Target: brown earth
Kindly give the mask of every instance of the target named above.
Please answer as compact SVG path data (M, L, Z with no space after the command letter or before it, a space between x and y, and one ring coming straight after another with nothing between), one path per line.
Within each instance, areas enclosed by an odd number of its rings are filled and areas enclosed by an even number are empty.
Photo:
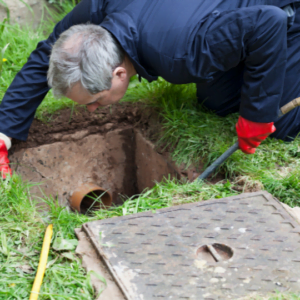
M76 106L73 113L68 109L61 110L55 114L45 118L48 122L43 122L35 119L32 124L30 129L28 138L26 142L15 140L13 142L12 152L22 149L35 147L46 144L51 144L60 141L65 141L68 139L81 139L85 136L93 134L104 134L115 129L123 129L131 127L138 128L142 131L145 136L149 137L153 135L158 124L157 112L152 109L141 104L132 105L134 104L121 103L113 106L100 109L93 113L89 113L85 107L80 106ZM77 132L84 130L84 134L80 135L76 134ZM63 136L68 135L68 138Z
M13 146L10 152L10 158L14 171L22 175L25 181L42 183L31 188L31 193L37 197L50 196L57 197L61 205L67 205L71 195L76 188L84 183L91 182L111 192L114 204L121 204L124 200L124 195L131 196L141 193L144 189L153 187L155 183L161 181L164 177L179 178L186 177L190 180L194 180L199 174L194 166L186 170L184 166L178 167L170 158L168 153L155 148L154 143L159 136L160 128L158 113L154 110L142 104L128 104L124 103L98 110L94 113L89 113L85 107L76 107L73 113L68 109L63 110L56 114L46 123L36 120L32 124L27 142L13 141ZM213 179L214 182L221 180L222 176Z

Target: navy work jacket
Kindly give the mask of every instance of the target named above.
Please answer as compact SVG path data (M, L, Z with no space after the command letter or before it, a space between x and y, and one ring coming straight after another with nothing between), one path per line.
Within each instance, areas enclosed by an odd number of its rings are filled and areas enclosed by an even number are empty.
M196 83L211 80L216 72L225 71L236 66L243 59L239 56L229 62L225 57L216 64L211 56L211 50L206 47L205 38L206 30L216 17L225 12L235 10L240 8L261 5L269 5L281 7L297 1L279 0L82 0L64 19L57 24L47 40L41 41L31 55L6 92L0 107L0 131L11 137L22 140L26 139L36 110L49 90L47 83L47 73L51 48L62 32L74 25L88 22L102 26L113 34L128 55L138 74L150 82L161 76L168 81L175 84ZM250 95L245 94L242 98L240 114L248 120L262 122L270 122L275 120L279 103L278 96L281 89L280 84L275 84L269 87L268 95L277 95L275 100L268 96L258 101L251 93L251 82L244 82ZM240 33L232 31L232 37ZM269 71L262 68L261 73ZM263 58L265 53L260 53Z

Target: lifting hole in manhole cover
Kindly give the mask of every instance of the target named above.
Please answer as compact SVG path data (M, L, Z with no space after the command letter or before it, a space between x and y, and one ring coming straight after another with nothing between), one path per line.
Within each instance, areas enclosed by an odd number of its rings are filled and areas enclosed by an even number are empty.
M217 262L229 260L233 255L233 250L228 246L223 244L213 243L215 244L204 245L197 249L197 257L208 262Z

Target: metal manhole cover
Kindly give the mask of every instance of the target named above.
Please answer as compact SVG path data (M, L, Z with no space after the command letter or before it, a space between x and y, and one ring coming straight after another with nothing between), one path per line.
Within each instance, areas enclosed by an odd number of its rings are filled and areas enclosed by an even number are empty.
M162 299L234 299L251 294L265 294L275 291L300 291L300 226L284 209L279 202L266 192L260 192L215 200L188 204L160 210L155 213L144 213L83 224L83 228L90 238L94 246L105 262L127 299L135 300Z

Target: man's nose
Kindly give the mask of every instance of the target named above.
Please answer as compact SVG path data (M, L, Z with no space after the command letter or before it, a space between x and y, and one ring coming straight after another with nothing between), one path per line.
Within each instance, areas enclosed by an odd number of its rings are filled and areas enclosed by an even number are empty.
M96 103L92 103L94 104L87 105L87 109L89 112L93 112L98 108L100 104L97 102Z

